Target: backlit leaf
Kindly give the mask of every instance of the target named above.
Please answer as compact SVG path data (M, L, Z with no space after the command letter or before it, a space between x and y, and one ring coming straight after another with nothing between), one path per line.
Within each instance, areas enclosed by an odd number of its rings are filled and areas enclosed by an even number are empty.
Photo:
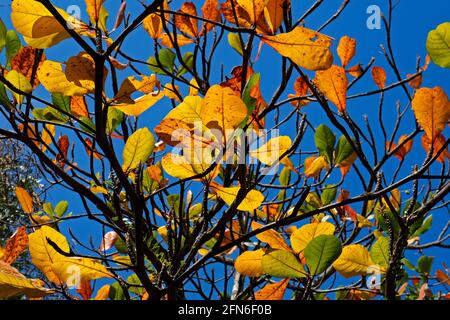
M256 235L256 238L262 242L264 242L268 244L272 249L280 249L288 251L290 251L290 248L286 243L282 235L275 231L275 230L270 229L268 230L263 232ZM264 226L260 224L255 222L252 222L252 230L254 231L263 227Z
M427 38L426 47L429 55L434 63L442 67L446 68L450 68L450 22L446 22L441 24L434 30L430 31Z
M151 154L154 148L154 138L150 131L146 128L142 128L137 130L130 136L126 142L123 152L123 163L122 168L126 173L134 169L139 165L145 162Z
M261 261L264 254L265 254L264 250L260 249L255 251L247 251L238 256L235 262L236 271L243 275L251 277L258 277L264 274Z
M335 230L335 226L328 222L322 222L318 223L314 223L305 225L301 227L292 233L290 240L291 240L291 245L295 252L299 253L303 251L309 243L313 239L320 235L333 235Z
M323 272L338 258L342 251L342 247L340 242L337 238L332 235L325 235L323 234L316 237L309 242L304 251L304 255L310 272L311 274L316 275L320 274Z
M252 211L258 208L265 199L264 195L260 191L254 190L250 190L246 195L244 199L238 205L237 209L243 211ZM227 205L231 206L236 199L240 189L240 187L223 187L216 183L211 183L210 187Z
M284 295L286 290L289 283L289 279L288 278L279 282L266 284L263 288L256 292L255 293L255 300L283 300Z
M307 274L303 266L299 261L297 257L290 251L278 250L273 250L266 253L262 258L261 262L264 273L275 277L284 278L301 278L306 276Z
M326 70L316 72L316 77L314 80L314 82L322 93L334 104L335 104L340 112L345 112L347 105L347 94L348 80L344 68L334 65Z

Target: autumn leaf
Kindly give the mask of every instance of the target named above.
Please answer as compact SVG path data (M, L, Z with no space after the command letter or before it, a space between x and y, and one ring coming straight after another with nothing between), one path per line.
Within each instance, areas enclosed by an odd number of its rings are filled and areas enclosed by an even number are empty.
M175 40L175 36L171 33L170 36L166 33L165 33L160 36L161 45L171 49L173 48L175 43L180 47L193 43L193 39L184 36L180 34L176 34L176 43Z
M315 76L314 82L319 89L326 97L329 100L334 104L335 104L340 112L345 112L347 107L347 94L348 80L344 68L334 65L327 70L321 71L317 71Z
M273 36L263 36L261 40L273 48L280 54L285 57L290 58L295 63L301 67L311 70L325 70L330 68L333 61L333 57L329 49L331 45L331 39L329 37L306 28L298 27L289 32L280 34Z
M371 259L369 252L364 246L357 244L353 244L344 247L341 254L337 260L333 264L333 266L343 277L348 278L359 275L364 276L371 273L376 271L381 272L380 267L375 265Z
M270 283L266 285L261 289L256 292L255 293L255 300L283 300L284 295L289 283L289 278L288 278L281 281L274 283Z
M373 80L379 89L384 89L386 85L387 77L386 72L382 67L374 66L371 71L372 77Z
M342 66L344 68L346 68L351 59L355 56L356 52L356 39L351 38L347 36L343 36L340 40L337 50L338 55L341 60Z
M248 192L243 200L239 202L237 209L243 211L252 211L258 208L265 199L264 195L260 191L254 190L247 191ZM216 183L212 182L210 185L211 190L219 196L227 205L231 206L237 198L240 188L241 187L223 187Z
M307 274L303 266L299 261L297 257L292 252L283 250L273 250L268 252L262 257L261 262L264 273L275 277L284 278L299 278L306 277Z
M161 37L163 30L162 20L161 17L159 13L152 13L146 17L143 21L143 26L146 31L147 31L151 38L155 40ZM166 0L164 0L163 9L166 11L170 10ZM170 16L169 14L165 14L165 20L168 21L170 20Z
M257 159L264 164L271 166L277 163L280 159L283 154L288 151L292 144L292 142L289 136L280 136L270 139L268 142L257 149L249 152L250 156Z
M94 299L95 300L106 300L108 299L111 286L109 285L104 285L98 290L97 294Z
M58 139L58 143L57 143L59 151L57 155L55 160L57 164L60 168L64 168L66 164L68 151L70 144L69 139L67 135L63 135Z
M114 108L120 111L129 116L139 117L143 113L163 98L164 96L163 91L158 93L150 93L146 95L140 97L136 99L131 103L126 103L116 104L112 106Z
M182 5L180 10L177 11L181 14L174 14L174 19L176 27L182 32L192 37L197 37L199 33L198 32L198 19L195 18L198 16L196 8L193 2L186 2L182 4Z
M0 260L2 260L8 264L12 264L23 252L28 246L28 238L25 227L19 227L16 231L7 241L4 249L3 256Z
M265 253L263 249L259 249L254 251L247 251L238 256L235 262L236 271L243 275L251 277L258 277L264 274L261 262L262 258Z
M104 2L106 1L104 0L85 0L86 5L87 9L87 12L91 20L95 24L97 24L99 22L100 16L100 12Z
M443 89L439 87L433 88L422 88L416 91L412 103L412 107L417 121L421 126L430 140L433 141L444 129L450 118L450 102L446 94Z
M221 20L221 14L220 12L218 0L206 0L201 10L202 12L202 17L205 19L216 22L220 22ZM215 25L211 23L203 22L202 31L203 33L211 31L215 26Z
M288 95L289 99L300 97L306 97L309 91L309 87L307 81L302 77L298 77L294 83L294 88L295 94L290 94ZM310 101L306 98L301 100L291 101L291 104L296 107L302 107L310 103Z
M305 172L304 172L306 177L314 177L316 180L322 170L328 168L328 163L325 156L321 156L319 157L311 156L313 157L308 157L305 161Z
M0 299L8 298L21 295L25 295L29 298L38 298L43 297L52 293L54 291L39 286L37 282L31 279L28 279L16 269L4 262L0 261Z
M12 70L6 75L5 79L11 83L15 88L27 94L31 93L33 89L30 83L26 77L22 74L14 70ZM20 94L13 91L13 94L16 100L19 105L23 103L24 96Z
M54 273L65 283L70 286L76 285L76 283L72 283L69 281L74 281L73 277L74 271L78 273L81 281L85 281L98 279L103 278L112 278L113 276L102 264L100 261L93 259L89 258L67 257L62 258L58 259L51 264L51 268Z
M15 70L26 77L29 82L31 82L33 73L33 67L35 63L35 59L37 59L36 51L37 50L29 46L25 46L27 47L22 47L19 51L14 57L11 62L11 69ZM39 80L36 75L32 84L32 88L34 89L40 84ZM45 53L42 53L39 60L38 67L42 65L42 64L46 59Z
M141 74L140 78L142 79L138 79L134 76L127 77L122 83L117 94L114 97L113 101L119 103L134 103L134 101L131 97L132 94L138 91L147 94L153 93L155 88L159 88L160 84L158 80L155 75L146 76Z
M249 16L249 20L248 21L253 24L256 24L260 18L268 1L266 0L236 0L235 2L242 8L243 8L248 15Z
M284 8L285 3L289 8L290 4L290 0L268 0L264 9L264 15L270 29L273 34L279 29L283 21L284 15Z
M154 148L154 138L150 131L146 128L142 128L135 131L127 140L122 155L123 159L123 163L122 168L124 172L128 172L135 169L139 165L145 162L151 154Z
M409 139L409 140L405 142L405 141L408 137L408 135L403 135L399 138L398 145L402 145L394 154L394 156L398 158L401 162L411 150L413 145L413 139ZM390 152L395 149L397 148L397 144L393 143L386 142L386 148L388 152Z
M436 156L437 152L442 149L446 142L446 138L441 134L439 134L435 139L433 144L426 134L424 134L421 139L422 145L424 149L427 153L430 152L431 147L433 147L433 156ZM439 156L438 155L437 161L441 163L444 163L446 159L450 159L450 153L448 149L449 148L445 148Z
M79 87L86 89L88 93L93 93L95 88L95 63L93 59L90 55L85 52L81 52L76 56L74 56L68 59L66 63L65 74L68 81L74 84Z
M335 230L335 226L328 222L322 222L318 223L314 223L305 225L296 230L292 233L290 238L292 247L296 253L300 253L304 250L311 240L321 235L333 235Z
M83 300L89 300L91 297L92 293L92 289L90 281L81 281L80 285L79 283L79 288L78 288L75 290L79 293Z
M69 81L64 71L63 72L62 64L54 61L47 60L42 63L37 72L39 80L46 90L52 93L60 93L66 96L72 96L76 95L79 96L87 94L89 90L83 87L77 85L73 82Z
M70 249L69 245L65 237L59 232L48 226L42 226L42 227L29 235L29 249L32 261L35 266L52 282L56 284L61 284L61 279L58 274L55 273L52 267L53 263L65 257L57 251L55 249L49 242L49 240L61 250L68 253Z
M33 213L33 200L29 193L23 188L16 186L15 189L16 196L22 209L25 213L29 214Z
M77 117L84 117L88 118L89 117L89 113L87 105L85 99L85 97L81 96L72 96L70 100L70 107L72 114L76 116Z
M194 163L184 156L171 153L163 157L162 162L162 166L165 172L171 176L180 179L187 179L203 173L208 169L211 164L209 162L199 163ZM219 173L217 170L212 170L212 172L207 175L204 179L210 179Z
M450 22L445 22L441 24L435 29L429 32L426 43L426 47L430 57L434 63L444 68L450 68Z
M85 143L85 150L89 157L93 156L94 158L98 160L102 160L103 158L103 156L97 151L96 150L93 143L91 139L87 138L86 137L84 141Z
M290 251L290 247L287 245L282 236L282 235L275 231L275 230L270 229L268 230L263 232L256 235L256 238L262 242L264 242L268 244L272 249L281 249L283 250ZM260 224L255 222L252 222L252 230L254 231L263 227L264 226Z

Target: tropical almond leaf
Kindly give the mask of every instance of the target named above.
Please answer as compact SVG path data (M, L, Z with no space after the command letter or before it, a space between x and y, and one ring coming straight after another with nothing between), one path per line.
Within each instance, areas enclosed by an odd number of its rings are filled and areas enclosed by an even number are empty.
M314 82L321 92L334 104L335 104L340 112L345 112L347 105L347 93L348 81L345 70L344 68L336 65L332 65L329 69L321 71L317 71L315 76Z
M335 230L335 226L328 222L323 222L319 223L314 223L305 225L301 227L291 234L291 245L295 252L298 253L302 252L304 250L311 240L320 235L333 235Z
M304 255L310 272L311 274L316 275L320 274L323 272L338 258L342 251L342 247L340 241L335 237L331 235L319 235L309 242L304 251Z
M373 262L381 266L382 267L387 268L389 264L389 239L383 236L382 236L377 239L377 240L372 246L370 251L370 255Z
M344 247L341 254L337 260L333 263L333 267L343 276L347 278L360 275L360 276L364 276L372 273L376 271L380 272L382 271L379 266L375 265L371 258L368 250L364 246L357 244L353 244Z
M280 54L285 57L290 58L295 63L301 67L311 70L325 70L330 68L333 62L333 57L329 49L331 45L331 38L327 36L303 27L297 27L290 32L280 34L273 36L263 36L261 40L273 48Z
M6 263L11 264L17 259L28 246L28 238L25 227L19 227L16 231L7 241L4 249L3 256L2 260Z
M259 291L255 292L255 300L274 300L276 301L283 300L284 295L286 291L287 287L289 283L289 278L288 278L281 281L274 283L270 283L266 285L261 289Z
M151 154L154 148L155 141L153 136L149 130L145 127L137 130L130 136L126 142L123 152L123 163L122 168L124 172L128 172L135 169L139 165L145 162Z
M71 257L69 258L63 258L55 261L51 266L52 271L65 283L69 286L76 285L78 280L85 281L98 279L103 278L111 278L114 276L97 260L86 258Z
M29 193L23 188L16 186L15 189L16 196L22 209L25 213L29 214L33 213L33 200Z
M283 250L273 250L266 253L262 258L262 268L264 273L275 277L284 278L301 278L306 276L307 274L303 266L298 259L292 252Z
M58 93L62 94L66 96L72 96L77 95L79 96L87 94L89 90L70 81L68 79L65 73L62 68L62 64L54 61L47 60L42 63L42 65L38 68L37 75L41 83L49 92L54 93Z
M236 271L243 275L251 277L258 277L264 274L262 267L261 261L264 254L265 254L264 250L261 249L253 251L247 251L238 256L235 262Z
M150 93L146 95L140 97L133 101L133 103L126 103L114 105L113 107L118 110L129 116L139 117L143 113L148 109L155 104L164 97L164 94L161 92L157 93Z
M265 198L263 194L259 191L255 190L250 190L242 201L238 205L237 209L243 211L249 211L251 212L259 207ZM239 193L240 187L223 187L216 183L212 182L210 185L211 189L228 205L231 206L236 199Z
M33 89L29 81L24 75L20 73L15 70L11 70L6 76L5 79L11 83L15 88L27 94L31 93ZM12 92L16 100L19 105L22 104L23 100L23 95L17 93L13 91L14 92Z
M446 22L441 24L434 30L430 31L427 38L426 47L429 55L434 63L442 67L446 68L450 68L450 22Z
M271 166L277 163L280 159L283 154L288 151L292 144L291 138L288 136L280 136L271 139L266 143L257 149L249 152L250 156L257 159L261 162L266 165Z
M372 77L373 80L379 89L384 89L386 85L387 77L386 71L381 67L375 66L374 66L371 71Z
M422 88L416 91L412 103L412 108L414 111L415 117L425 132L428 138L432 141L444 130L450 117L450 102L446 94L443 89L439 87L433 88Z
M340 40L337 50L338 55L341 60L342 66L344 68L346 68L351 59L355 56L356 50L356 39L351 38L347 36L343 36Z
M55 250L55 248L48 242L50 241L64 252L69 252L70 248L66 238L59 232L48 226L42 226L42 227L29 235L29 249L32 261L35 266L51 281L56 284L61 284L61 280L57 274L53 271L52 264L57 261L66 258L62 254Z
M265 231L256 235L256 238L262 242L264 242L268 244L272 249L280 249L288 251L292 250L289 247L286 243L284 239L281 234L274 230L270 229L270 230ZM252 227L253 231L254 231L263 227L264 226L256 222L252 222Z

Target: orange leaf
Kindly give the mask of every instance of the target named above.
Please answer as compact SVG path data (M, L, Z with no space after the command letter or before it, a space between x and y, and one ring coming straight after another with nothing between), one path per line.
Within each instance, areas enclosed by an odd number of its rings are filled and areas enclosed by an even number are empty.
M180 10L177 11L181 14L175 14L174 18L176 27L182 32L188 35L193 37L197 37L199 33L198 32L198 19L192 18L197 16L197 11L194 3L190 2L186 2L182 4L182 5ZM186 15L194 16L192 17L187 16Z
M163 34L162 34L160 38L161 42L162 45L168 48L173 48L175 40L174 41L174 36L172 33L169 38L169 35L165 33ZM194 41L193 40L184 36L180 34L178 34L176 35L177 45L181 47L182 46L190 44Z
M431 148L431 145L433 145L433 156L435 156L439 150L443 147L446 142L446 141L445 137L441 134L436 137L436 138L433 144L431 142L427 135L423 135L422 138L422 145L426 152L428 153ZM439 156L437 159L438 162L443 163L444 163L446 159L450 159L450 153L447 147Z
M11 238L9 238L6 244L4 254L2 260L8 264L12 264L28 246L28 237L26 233L26 227L19 227Z
M275 230L270 229L268 230L263 232L256 235L256 238L262 242L264 242L268 244L272 249L279 249L289 251L291 251L291 249L286 243L282 235L275 231ZM253 231L259 229L263 227L264 226L260 224L255 222L252 222L252 227Z
M423 81L423 77L424 76L420 75L418 76L417 76L413 79L408 82L409 85L414 89L419 89L421 86ZM408 78L414 75L411 74L407 74L407 78Z
M33 200L29 193L24 189L20 187L16 186L15 191L17 198L22 209L25 213L30 214L33 212Z
M33 72L33 68L36 58L36 49L29 46L25 47L22 47L19 51L14 57L11 62L11 70L15 70L24 75L31 83L31 79ZM33 89L37 87L40 83L40 82L36 74L34 77L34 81L32 85ZM39 62L38 66L39 68L46 59L45 53L42 53L41 58Z
M346 73L348 73L352 76L356 78L357 78L361 76L363 71L361 65L362 64L358 64L354 66L349 68L350 69L346 69Z
M316 77L314 80L314 82L317 86L331 102L335 104L340 112L344 112L346 109L346 100L348 81L344 68L339 66L333 65L330 69L316 72Z
M105 285L99 289L95 298L93 299L96 300L107 300L109 295L110 287L110 285Z
M70 106L72 114L78 117L89 117L89 113L88 110L84 96L72 96L71 99Z
M398 158L399 160L403 160L406 156L411 150L413 145L413 141L414 140L410 139L399 148L394 154L394 156ZM392 143L391 147L389 142L386 143L386 148L388 152L389 152L397 147L396 143ZM399 139L399 144L401 144L406 140L408 136L406 135L402 135Z
M436 272L436 276L439 282L448 285L450 285L450 277L445 273L441 270L437 270Z
M372 76L373 80L378 87L380 89L384 89L386 84L387 77L386 72L383 68L375 66L375 67L372 68Z
M267 284L265 287L255 293L255 300L283 300L284 295L286 290L289 283L289 278L287 278L279 282Z
M347 36L343 36L340 40L337 50L338 55L340 58L342 63L342 67L346 67L350 61L355 55L356 51L356 39L351 38Z
M83 280L85 281L81 281L79 288L76 290L81 296L83 300L90 300L92 293L92 288L90 282L90 280Z
M430 140L433 141L444 129L450 117L450 102L445 92L439 86L434 88L420 88L415 94L412 103L412 107L417 121L421 126Z
M105 1L106 0L85 0L86 6L87 8L87 12L89 16L94 23L98 23L98 22L100 18L100 11L102 6Z
M60 151L57 155L56 158L56 162L59 167L64 168L66 163L67 155L69 147L69 139L67 135L64 135L60 137L58 141L58 147Z
M220 13L218 0L206 0L202 8L202 15L204 19L207 19L212 21L219 22L221 21L221 15ZM202 31L203 32L208 32L214 28L215 26L214 24L208 23L203 22Z
M294 84L294 88L295 94L291 95L290 93L289 98L302 97L306 96L308 94L309 90L308 84L304 79L303 77L298 77L295 82ZM310 103L310 101L306 99L302 100L291 101L291 104L296 107L301 107L306 105Z

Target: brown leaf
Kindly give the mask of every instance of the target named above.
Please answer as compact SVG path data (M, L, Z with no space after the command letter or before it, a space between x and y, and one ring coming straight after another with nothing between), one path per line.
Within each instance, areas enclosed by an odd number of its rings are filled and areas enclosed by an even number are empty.
M93 156L95 159L102 160L103 158L103 156L99 153L96 150L91 139L87 138L84 139L86 140L84 140L86 144L85 147L86 152L89 156L89 157Z
M206 0L202 8L202 15L204 19L207 19L212 21L219 22L221 21L221 14L220 12L218 0ZM202 31L203 32L208 32L213 29L215 25L211 23L207 23L203 22Z
M64 136L60 136L60 137L57 144L60 151L59 152L56 157L56 161L57 165L61 168L64 168L67 162L67 155L69 147L69 139L67 135L62 135Z
M382 67L375 66L372 68L372 72L371 72L373 80L378 87L380 89L384 89L386 84L387 77L386 72Z
M26 47L22 47L19 51L14 57L11 62L11 70L15 70L24 75L31 83L31 79L33 71L33 67L35 62L37 49L28 46ZM32 84L33 89L37 87L40 83L36 73L34 77L34 81ZM39 62L37 67L41 66L46 59L45 53L42 53L41 58Z
M90 280L83 280L85 281L81 281L79 288L76 289L76 290L81 296L83 300L90 300L93 291L90 283Z
M291 94L287 97L291 98L300 97L304 97L308 95L309 89L308 83L304 80L304 78L300 76L296 80L294 84L294 88L295 94ZM291 104L297 108L302 107L310 103L310 101L306 99L301 100L291 101Z
M28 246L28 238L25 227L19 227L11 238L10 237L6 243L3 259L2 260L8 264L12 264Z

